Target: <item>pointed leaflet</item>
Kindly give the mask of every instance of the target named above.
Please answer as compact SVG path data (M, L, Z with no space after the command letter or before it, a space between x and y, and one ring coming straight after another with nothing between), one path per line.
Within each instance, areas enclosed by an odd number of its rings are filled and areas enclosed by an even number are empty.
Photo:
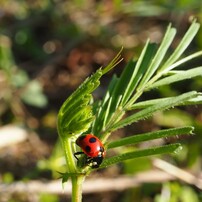
M149 100L136 103L129 108L128 110L141 109L148 108L150 106L158 104L164 102L168 102L174 98L175 97L168 97L166 98L161 98L153 99ZM186 101L182 103L181 104L180 102L178 106L189 105L194 105L201 104L202 102L202 94L200 93L199 92L197 96Z
M141 81L140 85L138 87L139 91L140 90L145 87L146 84L150 79L158 68L162 61L165 55L173 40L176 33L176 29L175 28L171 28L171 26L170 25L167 29L166 33L160 46L151 63L149 67L142 80Z
M189 45L199 30L200 24L193 21L193 22L190 27L177 47L172 54L158 71L156 75L148 82L148 86L153 83L157 80L163 75L167 73L171 70L183 63L193 58L201 55L201 53L200 51L185 58L176 62L181 56Z
M145 73L146 70L149 62L150 62L156 49L156 45L148 43L145 45L144 50L143 50L139 60L138 60L137 64L132 60L130 61L124 69L123 73L122 73L120 78L114 77L111 82L108 90L101 106L99 106L103 109L96 115L97 120L96 121L98 124L98 121L101 126L103 123L103 128L105 128L106 124L109 124L114 113L117 109L127 103L128 99L130 98L136 87L139 81ZM100 119L100 118L102 114L103 119Z
M108 166L122 162L126 160L127 160L135 158L150 156L155 155L163 154L168 153L175 152L180 149L181 149L181 145L177 143L176 144L172 144L158 147L148 148L150 149L139 150L131 152L124 153L119 155L115 156L105 159L103 163L101 164L100 168L108 167Z
M186 126L188 127L182 127L169 129L165 129L163 130L150 132L142 134L136 134L128 137L122 138L119 140L118 140L111 142L107 145L107 149L114 148L122 146L130 145L131 144L136 144L145 141L157 139L166 137L166 138L171 136L175 136L187 134L192 134L194 128L190 126Z
M101 101L97 107L98 109L97 108L96 118L92 126L92 127L91 131L95 134L100 134L100 132L105 126L106 121L109 116L112 116L109 113L109 108L111 104L111 95L115 85L118 79L115 74L112 78L105 96L102 102ZM96 106L95 107L96 109Z
M154 88L155 88L165 85L169 85L169 84L183 80L190 79L197 76L202 76L202 67L198 67L188 70L184 71L180 71L180 72L175 74L175 75L168 76L164 78L159 80L151 85L147 88L145 89L148 90Z
M110 131L113 131L117 129L125 127L127 125L129 125L139 120L141 120L147 118L153 114L155 112L161 110L165 110L180 104L192 98L194 98L198 96L198 93L194 91L186 93L185 93L181 95L175 97L171 100L169 100L163 103L158 103L160 104L153 105L134 114L122 120L116 124L113 125L110 129Z
M174 51L173 53L165 63L159 71L160 72L162 72L163 71L164 73L169 71L171 70L170 66L175 62L176 62L186 49L189 45L197 33L200 27L200 24L195 22L195 19L184 36L177 47Z
M126 105L126 104L131 97L135 90L138 84L141 80L147 70L147 68L153 57L156 51L156 45L154 44L149 43L149 40L144 47L143 51L142 51L140 56L136 64L132 61L127 64L129 65L125 67L122 78L123 77L129 78L127 82L127 84L124 90L123 91L123 97L121 103L122 106ZM123 80L120 80L120 85L123 85L125 79L121 79ZM134 102L133 98L129 103Z
M159 73L151 80L155 79L154 80L156 79L157 81L156 77L158 78L164 74L168 72L171 72L171 70L179 66L184 63L188 62L188 61L193 59L202 55L202 51L198 51L198 52L192 54L185 57L170 65L169 64L169 69L167 69L167 71Z

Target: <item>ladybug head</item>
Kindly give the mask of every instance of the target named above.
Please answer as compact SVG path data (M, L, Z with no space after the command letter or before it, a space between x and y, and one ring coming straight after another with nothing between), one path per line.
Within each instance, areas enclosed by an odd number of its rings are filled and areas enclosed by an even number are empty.
M103 160L103 157L101 156L97 156L99 157L95 157L91 159L91 163L92 163L91 167L94 168L99 168L99 167Z

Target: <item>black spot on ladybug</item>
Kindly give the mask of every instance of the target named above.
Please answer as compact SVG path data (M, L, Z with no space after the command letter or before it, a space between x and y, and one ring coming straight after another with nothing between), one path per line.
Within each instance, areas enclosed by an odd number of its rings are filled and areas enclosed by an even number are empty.
M80 144L86 137L86 135L82 136L81 136L76 140L76 144L79 145L80 145Z
M91 151L91 147L90 146L86 146L85 149L86 152L90 152Z
M91 143L93 143L97 141L96 138L92 137L89 139L90 144Z

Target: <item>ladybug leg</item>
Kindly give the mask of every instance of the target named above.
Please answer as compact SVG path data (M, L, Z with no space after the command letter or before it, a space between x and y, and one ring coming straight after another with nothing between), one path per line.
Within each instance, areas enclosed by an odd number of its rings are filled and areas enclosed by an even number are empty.
M78 160L79 160L77 156L85 153L83 152L76 152L75 154L74 152L74 157Z

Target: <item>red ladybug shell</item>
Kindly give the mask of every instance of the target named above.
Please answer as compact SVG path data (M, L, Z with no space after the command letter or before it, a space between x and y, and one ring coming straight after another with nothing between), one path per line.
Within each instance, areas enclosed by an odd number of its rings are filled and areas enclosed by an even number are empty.
M103 145L101 141L95 136L91 134L87 134L87 135L80 136L76 141L76 143L80 148L81 146L82 151L88 156L93 158L96 157L104 157L105 155L105 153Z

